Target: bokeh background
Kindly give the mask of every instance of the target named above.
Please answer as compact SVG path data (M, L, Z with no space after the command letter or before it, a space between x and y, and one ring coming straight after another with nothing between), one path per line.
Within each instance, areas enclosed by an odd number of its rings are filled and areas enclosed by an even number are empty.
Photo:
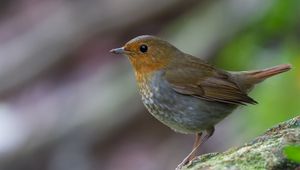
M154 119L144 108L139 97L130 64L125 57L112 55L108 51L113 48L122 46L126 41L138 35L147 34L157 35L169 41L183 51L208 60L216 66L229 70L243 70L263 68L289 62L294 68L289 72L270 79L259 85L250 95L258 101L258 105L242 107L217 125L215 135L201 148L201 153L223 151L231 147L240 145L252 139L277 123L299 115L300 108L300 0L217 0L213 1L201 0L75 0L1 0L0 5L0 170L158 170L174 169L181 160L190 152L194 136L177 134Z

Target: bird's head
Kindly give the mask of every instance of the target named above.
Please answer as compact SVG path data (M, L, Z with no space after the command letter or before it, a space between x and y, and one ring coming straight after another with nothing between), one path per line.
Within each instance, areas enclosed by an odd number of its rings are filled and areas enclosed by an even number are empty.
M159 70L165 68L171 61L174 57L179 55L180 51L175 47L166 41L165 41L154 36L146 35L142 35L144 36L139 36L133 39L126 43L123 47L114 49L113 48L110 52L117 54L121 54L126 55L129 59L135 71L140 74L144 74Z

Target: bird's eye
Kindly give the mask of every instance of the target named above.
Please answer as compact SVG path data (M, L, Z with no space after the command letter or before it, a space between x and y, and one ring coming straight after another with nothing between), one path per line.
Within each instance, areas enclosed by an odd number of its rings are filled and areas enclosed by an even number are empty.
M140 46L140 50L141 52L146 53L148 49L147 45L144 45L144 44Z

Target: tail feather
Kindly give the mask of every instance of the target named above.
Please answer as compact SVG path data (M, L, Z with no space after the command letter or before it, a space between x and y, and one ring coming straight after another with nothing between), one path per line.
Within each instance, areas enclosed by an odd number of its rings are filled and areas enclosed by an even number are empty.
M248 71L237 72L235 78L237 79L238 83L243 90L247 91L251 90L254 85L261 82L267 78L271 77L278 74L285 72L291 69L291 65L289 64L282 64L273 67L260 70Z
M280 65L265 69L256 71L251 71L247 73L246 73L249 77L251 79L255 80L259 82L265 79L273 76L287 71L291 69L291 65L289 64L283 64L281 65Z

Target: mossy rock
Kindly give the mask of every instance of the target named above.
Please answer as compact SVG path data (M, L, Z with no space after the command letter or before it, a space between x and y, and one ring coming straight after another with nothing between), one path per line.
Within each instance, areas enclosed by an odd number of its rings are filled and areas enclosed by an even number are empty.
M190 164L182 168L182 170L211 170L209 169L218 170L284 170L289 170L300 169L300 163L291 161L285 156L283 152L283 148L289 145L300 145L300 116L299 116L292 119L282 123L270 129L262 135L255 139L251 142L239 147L231 149L222 153L213 153L207 154L200 156L196 159Z

